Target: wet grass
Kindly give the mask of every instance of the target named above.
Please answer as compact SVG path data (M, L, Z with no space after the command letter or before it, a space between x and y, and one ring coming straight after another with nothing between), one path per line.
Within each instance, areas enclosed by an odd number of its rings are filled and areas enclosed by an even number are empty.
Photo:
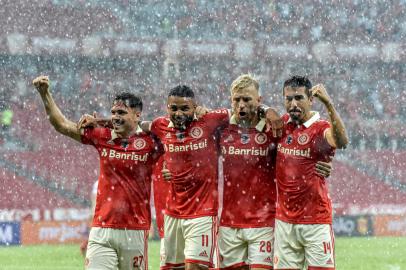
M373 237L369 238L336 238L336 269L349 270L370 270L374 269L389 270L402 270L406 269L406 237Z
M406 238L386 237L388 238L336 238L336 269L343 270L369 270L373 269L390 270L401 270L406 269ZM83 269L83 260L81 256L77 245L66 245L62 246L48 245L40 246L10 247L0 247L0 270L47 270L53 269L58 270ZM149 264L151 270L159 270L159 242L150 242L149 249Z
M79 245L39 245L35 246L26 246L4 247L0 247L0 270L69 270L84 269L84 260L80 253ZM149 243L149 269L155 269L159 270L159 241L154 241Z

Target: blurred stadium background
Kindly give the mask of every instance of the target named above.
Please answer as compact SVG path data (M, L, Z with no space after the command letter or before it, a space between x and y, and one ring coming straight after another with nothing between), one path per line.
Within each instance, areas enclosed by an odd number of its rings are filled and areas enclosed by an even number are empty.
M75 121L83 114L95 111L102 116L108 116L111 96L115 91L130 90L143 96L145 106L143 117L147 120L164 113L167 89L180 82L191 85L196 89L200 103L211 108L229 107L229 85L240 73L254 73L260 81L265 103L276 107L283 113L281 93L283 80L292 74L308 74L314 83L325 83L347 127L351 142L347 150L338 152L329 182L335 213L334 229L337 236L406 236L406 98L405 94L406 76L406 0L379 1L349 0L334 1L298 0L287 1L275 0L225 1L205 0L122 0L114 1L54 0L16 1L0 0L0 61L2 69L0 76L0 245L23 245L79 243L87 234L91 187L98 175L98 159L95 151L57 134L47 120L42 104L31 84L32 79L41 74L49 75L52 82L53 94L65 114Z

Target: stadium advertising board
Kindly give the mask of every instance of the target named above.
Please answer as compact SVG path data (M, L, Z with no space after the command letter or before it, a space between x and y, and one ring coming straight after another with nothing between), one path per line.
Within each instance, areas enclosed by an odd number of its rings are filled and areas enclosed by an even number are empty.
M41 216L41 210L37 209L0 209L0 222L15 221L20 221L29 218L35 221L40 220Z
M18 222L0 222L0 245L19 245L20 243L20 223Z
M13 221L46 221L50 220L61 221L68 221L72 220L79 221L84 221L88 220L91 214L89 208L56 208L52 209L0 209L0 222Z
M376 236L406 236L406 216L396 215L383 215L379 216L375 216L374 219L374 231Z
M347 216L335 216L333 222L333 226L334 232L336 236L369 236L373 235L373 229L372 220L370 216Z
M23 245L42 244L53 244L80 243L87 238L88 234L88 226L87 222L74 221L66 222L47 221L39 222L31 222L27 221L22 223L21 234L21 242Z

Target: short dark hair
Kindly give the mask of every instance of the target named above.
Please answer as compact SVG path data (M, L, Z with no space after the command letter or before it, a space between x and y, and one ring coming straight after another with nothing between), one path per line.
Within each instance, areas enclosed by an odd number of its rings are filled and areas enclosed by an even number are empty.
M116 94L113 101L113 105L116 101L123 101L124 104L128 107L142 111L143 105L142 100L140 97L128 92L122 92L117 94Z
M305 92L308 97L310 97L310 89L312 88L312 84L308 77L306 76L302 76L294 75L286 80L284 83L283 88L283 92L286 87L298 88L299 87L305 87L306 91Z
M172 96L181 97L192 98L192 100L195 96L193 91L189 86L183 85L179 85L173 88L169 91L168 97Z

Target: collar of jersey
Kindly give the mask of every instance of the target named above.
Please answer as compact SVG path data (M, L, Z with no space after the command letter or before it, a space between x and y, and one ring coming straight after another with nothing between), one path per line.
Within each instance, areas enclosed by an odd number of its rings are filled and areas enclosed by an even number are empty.
M257 131L262 132L265 126L266 122L265 118L261 118L260 120L255 127ZM231 126L232 125L238 125L235 115L233 114L230 118L229 122Z
M167 127L170 128L174 128L174 126L173 122L169 119L169 123ZM193 119L193 121L197 121L198 119L196 115L197 114L194 114Z
M111 131L111 141L112 141L118 138L118 136L114 130L113 128ZM137 135L143 132L143 131L139 125L137 125L137 128L135 134Z
M311 111L313 114L311 118L304 123L302 124L307 128L308 128L318 120L320 119L320 115L319 112L315 111ZM288 123L292 122L291 118L289 117Z

